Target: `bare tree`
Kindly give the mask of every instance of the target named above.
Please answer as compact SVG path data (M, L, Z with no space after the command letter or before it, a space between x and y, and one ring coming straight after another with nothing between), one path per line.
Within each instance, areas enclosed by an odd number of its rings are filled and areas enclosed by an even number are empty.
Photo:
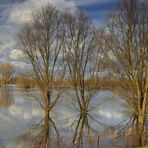
M148 1L130 0L122 0L119 4L117 10L111 14L110 12L109 19L109 24L110 34L112 37L110 41L113 44L108 44L112 46L110 46L112 58L109 62L114 76L123 80L127 87L127 89L121 88L119 92L123 97L130 107L130 112L133 118L133 122L137 122L136 123L138 130L138 143L143 146L144 144L144 133L145 129L148 124L146 114L148 106L148 15L147 11L148 7Z
M72 84L72 88L74 91L74 97L73 102L77 104L76 107L82 116L86 116L87 113L91 110L90 105L91 100L93 99L97 91L95 87L96 82L99 77L100 67L99 68L100 61L104 58L103 54L103 44L99 44L102 45L102 46L98 46L98 37L100 40L101 34L93 25L92 21L82 12L81 12L76 16L78 17L71 16L66 13L64 19L65 17L65 23L63 27L65 35L63 36L65 37L64 42L64 47L65 51L64 54L65 60L67 63L68 67L67 69L69 78ZM75 143L75 139L74 137L73 143Z
M54 7L50 5L45 6L47 7L42 8L42 10L35 13L32 17L33 17L32 22L31 22L24 27L20 32L18 36L23 50L22 50L30 62L32 66L33 70L32 78L35 79L39 89L42 93L43 99L38 100L45 110L45 114L49 115L50 110L53 108L57 101L59 99L62 92L62 87L60 83L58 86L54 86L54 81L59 78L61 80L63 80L65 72L65 70L64 72L65 66L63 66L62 58L62 39L61 26L62 18L60 12ZM53 92L56 88L56 93L53 97Z
M2 78L2 80L3 80L5 85L11 81L9 80L11 80L15 70L13 66L10 64L0 64L0 74Z

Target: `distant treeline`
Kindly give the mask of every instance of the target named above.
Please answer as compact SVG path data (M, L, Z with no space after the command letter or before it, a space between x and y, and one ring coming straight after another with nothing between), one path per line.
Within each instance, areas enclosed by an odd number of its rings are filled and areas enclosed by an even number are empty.
M94 89L107 90L119 90L121 87L123 90L123 87L125 91L127 88L129 91L129 87L128 89L127 86L125 80L114 78L115 79L111 78L101 78L103 79L92 80L94 79L89 79L85 80L85 90L90 89L89 87L93 82L93 87ZM27 89L34 87L38 86L37 85L35 80L20 76L12 78L11 78L9 82L7 83L10 84L15 84L19 87ZM63 80L57 79L53 81L52 84L53 87L56 88L60 86L62 86L64 88L69 88L69 89L73 87L73 85L75 85L79 86L79 81L75 82L75 84L70 80L65 80L67 79ZM1 85L5 83L6 80L2 78L0 78L0 83Z

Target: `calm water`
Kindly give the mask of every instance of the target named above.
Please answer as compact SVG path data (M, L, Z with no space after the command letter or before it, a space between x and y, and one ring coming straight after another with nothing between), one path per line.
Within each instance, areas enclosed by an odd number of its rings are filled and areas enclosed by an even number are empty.
M4 89L0 89L1 93L0 100L0 148L15 148L38 147L45 147L40 144L48 137L49 141L52 143L50 147L72 147L72 141L75 141L76 144L83 141L83 146L87 148L92 147L97 147L99 137L99 143L102 147L106 147L105 145L111 142L111 136L106 137L103 131L114 125L119 123L127 118L123 113L124 110L121 106L119 97L110 92L106 91L100 91L94 98L90 105L90 111L88 115L81 117L77 109L77 104L73 101L72 92L70 91L65 92L52 111L51 116L50 114L51 120L47 121L45 116L44 118L44 112L39 103L32 98L27 95L27 92L19 91L16 86L11 86L11 88ZM108 102L108 104L105 100L102 104L102 100L110 99L113 98L117 101Z

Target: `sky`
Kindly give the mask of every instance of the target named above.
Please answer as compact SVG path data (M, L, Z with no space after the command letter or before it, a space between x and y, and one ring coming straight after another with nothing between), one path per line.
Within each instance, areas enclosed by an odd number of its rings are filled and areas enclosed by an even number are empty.
M28 23L31 19L31 14L42 7L50 3L59 9L64 10L62 9L70 8L70 11L73 13L77 12L79 9L85 11L86 14L90 17L91 17L97 27L106 27L105 22L106 18L106 14L109 10L113 10L115 6L115 0L0 0L0 40L1 44L0 51L0 63L8 63L13 64L15 68L19 69L23 69L30 66L23 60L23 55L20 49L17 49L17 45L16 38L17 34L22 26L26 23Z

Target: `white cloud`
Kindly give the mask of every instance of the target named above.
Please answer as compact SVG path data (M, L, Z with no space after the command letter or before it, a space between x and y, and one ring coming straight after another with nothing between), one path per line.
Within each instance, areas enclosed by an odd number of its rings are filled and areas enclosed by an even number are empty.
M22 51L17 49L13 49L10 53L9 57L10 57L11 60L22 60L24 57L24 55Z
M22 53L18 50L14 48L16 48L16 37L19 30L24 24L29 22L31 20L32 12L34 12L38 10L42 7L50 3L54 6L58 8L56 9L63 10L69 8L69 10L73 13L77 11L77 7L74 1L58 0L26 0L20 3L15 3L10 5L6 5L5 9L1 14L0 22L1 21L3 22L1 23L0 24L0 40L2 44L1 43L0 50L0 62L9 62L19 69L27 68L29 67L30 69L30 65L24 62L16 62L22 59L23 57Z
M70 1L68 2L64 0L28 0L22 3L19 3L14 5L5 11L4 14L7 16L8 20L7 18L8 23L12 23L21 25L30 21L31 21L32 17L30 16L32 16L32 12L33 12L40 9L43 6L48 5L46 4L50 3L54 6L58 8L56 9L63 10L67 8L68 8L73 12L77 10L77 7L74 1Z
M98 111L100 115L104 117L110 119L112 118L117 119L122 119L123 118L123 114L119 112L115 111L111 110L113 111L105 110L100 110Z
M21 61L11 61L11 63L16 69L17 70L19 71L24 70L30 70L31 69L31 65Z
M32 9L25 8L25 9L20 6L18 8L14 8L12 11L12 13L10 13L8 21L13 22L11 23L23 24L30 21L31 19L31 15L30 15L32 11L30 10Z

